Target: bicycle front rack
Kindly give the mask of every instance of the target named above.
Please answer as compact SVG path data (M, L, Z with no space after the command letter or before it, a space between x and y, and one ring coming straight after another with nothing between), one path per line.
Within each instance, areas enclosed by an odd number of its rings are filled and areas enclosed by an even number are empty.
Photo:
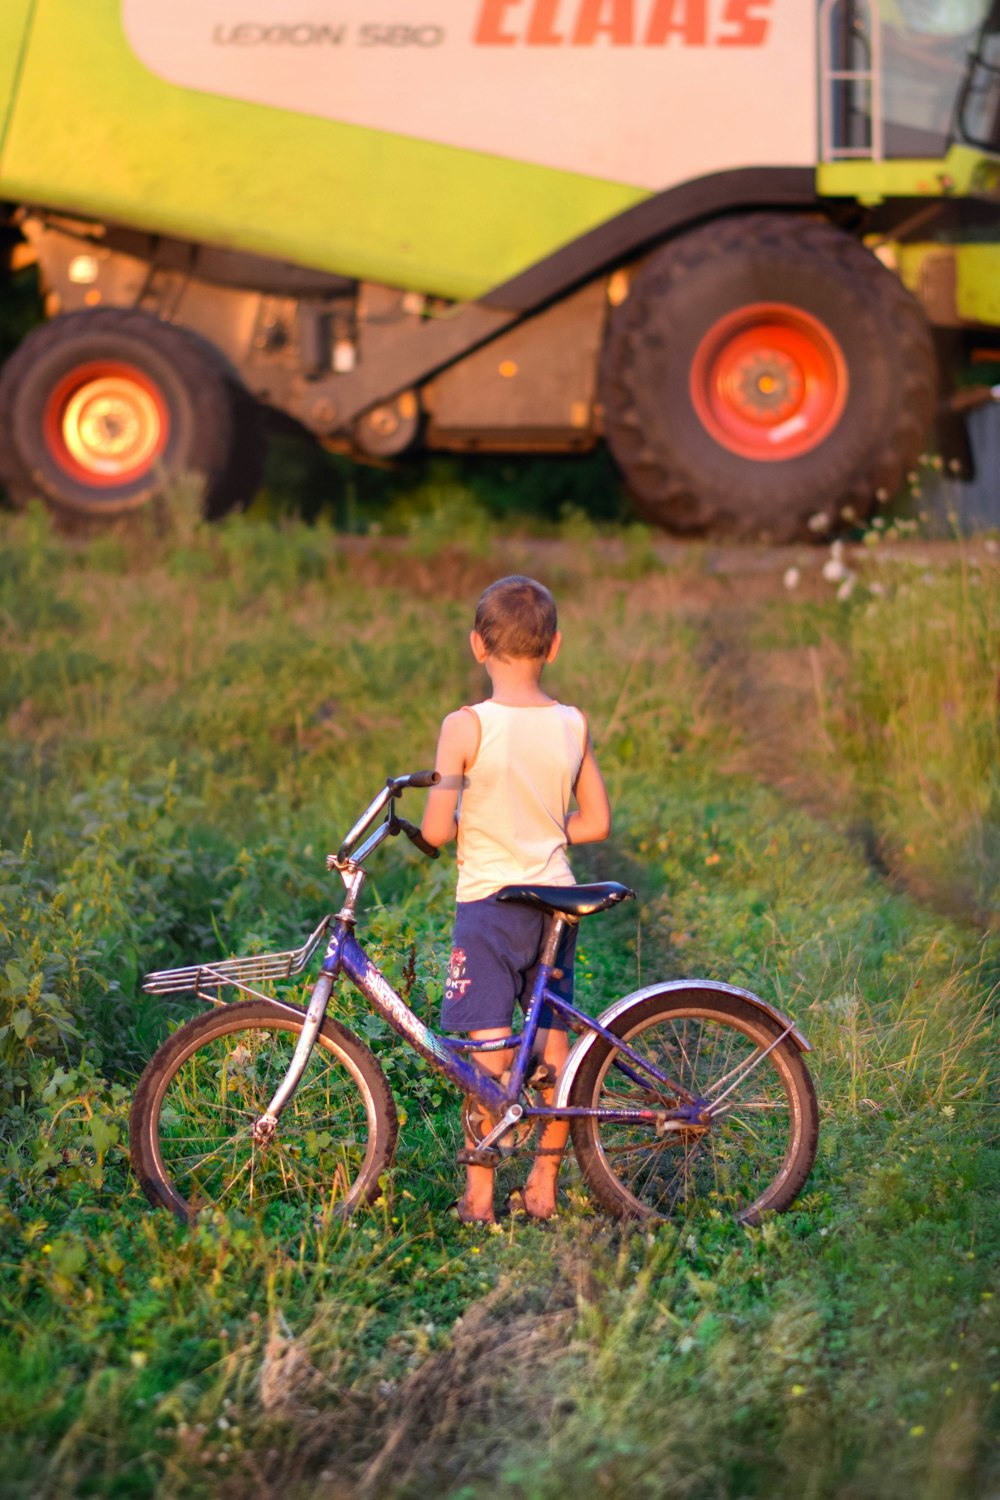
M151 994L170 994L192 991L199 995L206 990L217 990L230 984L253 995L252 985L293 978L304 970L323 939L332 918L327 915L301 948L282 952L240 957L187 967L153 972L146 975L142 982L142 990ZM217 1002L218 996L204 995L206 999Z

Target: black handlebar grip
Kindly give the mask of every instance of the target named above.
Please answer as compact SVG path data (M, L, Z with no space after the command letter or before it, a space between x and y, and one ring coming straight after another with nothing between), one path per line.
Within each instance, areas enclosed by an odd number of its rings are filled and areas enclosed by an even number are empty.
M407 774L396 778L389 778L387 785L392 793L396 796L408 787L417 788L427 788L436 784L440 781L440 774L434 770L427 770Z
M439 858L439 849L428 842L417 827L403 818L396 815L395 820L399 827L417 848L429 858Z

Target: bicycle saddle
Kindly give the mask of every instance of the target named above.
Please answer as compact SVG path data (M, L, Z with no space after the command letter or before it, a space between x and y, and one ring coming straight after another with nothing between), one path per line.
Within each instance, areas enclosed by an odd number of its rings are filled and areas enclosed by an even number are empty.
M497 900L523 903L551 913L577 918L605 910L625 900L637 896L634 891L617 882L605 882L586 885L562 886L513 885L504 887L497 892Z

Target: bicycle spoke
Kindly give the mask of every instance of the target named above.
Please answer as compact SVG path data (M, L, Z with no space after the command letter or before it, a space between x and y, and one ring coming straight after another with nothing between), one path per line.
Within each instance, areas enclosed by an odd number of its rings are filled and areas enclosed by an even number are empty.
M629 1141L620 1143L608 1142L602 1142L602 1149L606 1155L620 1157L630 1155L644 1158L657 1151L663 1151L676 1150L676 1146L665 1138L652 1141Z
M737 1110L742 1111L752 1110L763 1111L780 1111L787 1112L787 1104L782 1100L771 1100L767 1099L751 1100L738 1100L724 1110L712 1110L712 1118L716 1120L725 1118Z
M676 1133L650 1139L648 1134L642 1138L623 1141L602 1140L602 1149L605 1155L616 1164L615 1170L635 1195L640 1198L651 1189L653 1182L657 1181L656 1196L664 1203L672 1204L678 1198L677 1185L680 1180L687 1180L691 1174L691 1163L703 1148L701 1137L694 1141L679 1140Z
M742 1083L746 1077L750 1076L773 1051L790 1033L790 1028L772 1042L766 1049L758 1049L746 1063L731 1070L729 1076L735 1073L739 1075L717 1099L716 1104L720 1103ZM705 1096L707 1097L723 1084L725 1078L712 1085Z

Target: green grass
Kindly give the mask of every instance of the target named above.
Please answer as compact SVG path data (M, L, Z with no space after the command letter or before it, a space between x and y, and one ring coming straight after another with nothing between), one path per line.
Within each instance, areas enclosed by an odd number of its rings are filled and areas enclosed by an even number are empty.
M997 576L960 553L927 581L907 563L871 565L849 602L822 591L752 593L691 565L665 570L643 532L603 534L573 518L545 545L507 534L431 549L426 534L358 547L325 528L238 520L218 528L131 529L70 544L36 514L0 520L0 630L3 638L0 842L0 1460L9 1496L477 1496L888 1497L958 1500L996 1493L998 1168L995 1077L997 827L995 691ZM146 1206L126 1166L125 1123L133 1082L165 1028L182 1013L137 991L144 970L220 953L294 944L336 899L322 862L385 774L430 764L440 715L482 691L464 643L474 597L493 575L534 570L557 590L566 640L551 686L587 709L616 810L613 840L578 855L579 878L624 878L642 899L584 926L578 992L592 1008L653 978L701 974L747 986L792 1015L809 1038L821 1109L820 1156L794 1210L748 1231L707 1211L649 1233L614 1226L595 1209L575 1168L566 1169L562 1215L553 1233L514 1223L484 1234L451 1221L457 1101L348 996L337 1010L378 1050L406 1119L385 1201L347 1224L291 1244L264 1241L250 1221L220 1218L187 1232ZM454 867L393 844L375 863L365 930L374 953L400 981L414 951L413 1005L433 1018L447 952ZM725 685L749 669L763 686L794 657L806 685L763 773L753 758L754 724ZM440 539L461 507L442 496Z

